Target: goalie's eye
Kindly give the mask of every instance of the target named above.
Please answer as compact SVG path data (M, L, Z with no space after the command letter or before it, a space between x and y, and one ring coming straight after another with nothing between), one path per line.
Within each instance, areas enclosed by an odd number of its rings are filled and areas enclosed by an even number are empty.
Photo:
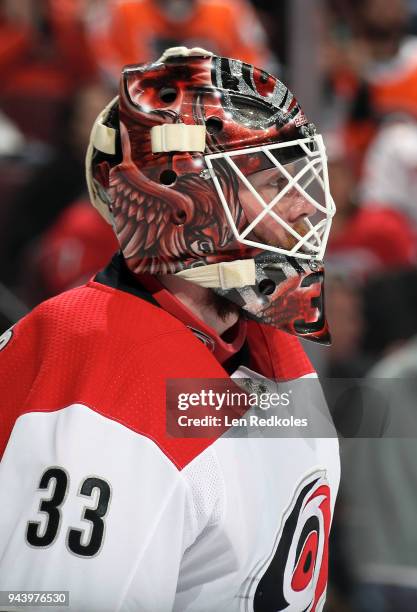
M286 178L282 177L275 177L270 180L266 185L280 190L284 188L288 182Z
M248 181L258 192L262 193L262 191L269 191L273 190L275 192L282 190L287 185L288 181L286 177L278 170L274 168L259 171L247 176Z

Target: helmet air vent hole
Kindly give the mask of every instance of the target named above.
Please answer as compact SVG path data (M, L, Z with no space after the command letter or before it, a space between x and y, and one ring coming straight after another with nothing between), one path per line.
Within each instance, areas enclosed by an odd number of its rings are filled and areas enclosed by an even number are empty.
M164 169L166 170L162 171L159 178L161 183L164 185L169 186L174 184L176 180L177 176L176 172L170 169Z
M219 118L214 116L209 118L208 118L206 122L206 127L207 131L211 134L216 134L220 132L223 128L223 121Z
M161 101L168 105L169 104L173 103L177 97L177 91L175 88L171 87L163 87L159 92L159 97Z
M274 293L276 287L276 283L270 279L266 278L262 280L261 280L258 286L260 293L264 295L270 295Z
M175 225L182 225L186 222L187 218L186 212L182 210L178 210L174 212L172 216L172 220Z

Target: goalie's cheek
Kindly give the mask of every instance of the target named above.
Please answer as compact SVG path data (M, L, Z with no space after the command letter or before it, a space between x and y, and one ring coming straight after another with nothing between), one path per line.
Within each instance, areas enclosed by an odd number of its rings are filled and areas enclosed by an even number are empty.
M279 200L272 210L279 218L297 232L300 236L304 236L309 229L305 219L315 213L315 207L306 200L297 190L293 189ZM271 246L275 246L290 249L298 242L297 238L267 212L257 223L247 238L260 241ZM254 222L265 209L253 193L247 189L240 189L239 199L248 224ZM277 189L265 188L259 192L263 199L267 202L272 200L277 194Z

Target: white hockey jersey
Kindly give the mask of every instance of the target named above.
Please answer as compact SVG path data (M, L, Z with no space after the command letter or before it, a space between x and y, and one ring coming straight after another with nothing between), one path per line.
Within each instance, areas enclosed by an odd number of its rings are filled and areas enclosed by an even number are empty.
M186 325L118 280L104 285L106 276L47 301L0 338L0 493L0 591L69 591L70 608L52 607L48 609L84 612L236 612L319 611L323 606L326 592L329 530L339 481L339 462L337 438L239 438L227 434L209 439L173 438L166 433L166 379L185 378L219 378L229 376L214 356ZM311 374L312 369L296 339L256 323L249 323L247 337L251 370L269 378L288 379Z

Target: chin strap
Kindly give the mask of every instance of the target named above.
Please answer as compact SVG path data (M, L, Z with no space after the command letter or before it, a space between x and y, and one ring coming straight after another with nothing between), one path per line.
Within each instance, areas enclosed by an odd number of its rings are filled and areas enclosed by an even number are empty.
M228 262L222 262L205 266L200 266L176 273L175 275L202 287L228 289L239 288L256 284L255 262L254 259L247 259Z

